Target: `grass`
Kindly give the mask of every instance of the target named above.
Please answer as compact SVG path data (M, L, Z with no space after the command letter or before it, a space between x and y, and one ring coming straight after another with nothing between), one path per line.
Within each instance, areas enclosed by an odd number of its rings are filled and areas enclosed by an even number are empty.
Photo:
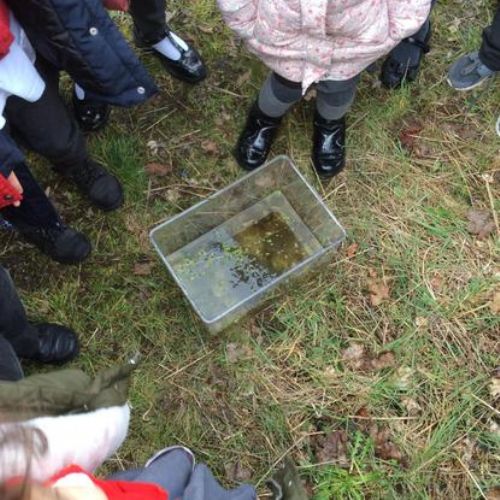
M76 364L91 372L142 351L144 360L135 376L131 393L133 416L129 439L107 468L114 469L142 464L156 449L175 442L189 446L230 486L236 478L225 471L235 464L249 473L265 499L264 479L285 454L293 455L315 498L481 498L499 482L499 436L493 420L499 416L487 386L499 356L499 321L489 305L498 286L498 240L493 235L481 241L467 232L467 211L472 208L498 212L498 139L494 131L500 93L497 83L471 94L457 94L446 86L443 75L456 56L479 45L481 29L487 22L490 2L441 1L435 12L433 45L418 83L392 93L379 87L376 75L364 75L349 123L349 165L345 172L327 185L320 185L310 169L311 102L298 105L287 120L273 152L288 153L316 187L348 230L349 240L333 261L318 275L293 288L259 314L215 337L206 333L152 251L146 234L154 224L181 211L242 175L230 154L249 104L265 74L265 69L238 45L223 25L212 0L170 1L174 27L191 35L207 60L212 75L202 86L188 87L169 78L154 60L144 59L157 78L162 94L138 110L115 110L109 129L89 138L89 149L124 180L128 204L116 214L104 215L89 208L68 186L37 164L39 176L52 193L67 221L89 234L95 246L92 258L79 268L63 268L52 263L12 236L1 234L1 262L10 268L32 316L70 324L81 333L83 352ZM315 439L339 429L348 433L347 467L317 464ZM345 348L360 343L373 357L388 350L394 353L394 363L379 370L359 370L345 361ZM363 422L383 424L406 461L380 458L374 439L362 426ZM169 178L149 179L142 168L149 162L172 164L175 170ZM412 155L399 143L400 132L420 122L416 148ZM385 281L390 295L377 307L370 302L370 280ZM151 274L133 275L137 262L153 262ZM216 152L205 153L203 141L216 143ZM152 140L160 146L156 153L147 145ZM119 20L130 33L127 17Z

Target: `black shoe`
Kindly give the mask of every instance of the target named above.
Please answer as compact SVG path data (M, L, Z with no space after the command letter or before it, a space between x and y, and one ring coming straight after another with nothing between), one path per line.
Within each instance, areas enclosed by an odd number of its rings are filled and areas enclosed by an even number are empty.
M34 326L38 333L38 338L39 344L37 352L28 359L43 363L50 364L61 364L73 360L79 353L79 346L76 334L68 328L53 324L40 324Z
M418 76L420 68L424 55L430 51L429 43L431 36L431 25L428 21L415 36L402 40L398 46L392 51L383 63L380 78L382 83L386 88L393 89L400 87L405 82L414 82Z
M79 100L73 91L72 103L73 103L74 114L81 129L86 132L94 132L103 128L107 124L111 111L110 105L88 99Z
M322 117L316 112L314 120L313 150L312 155L313 164L319 176L325 178L333 177L343 170L345 162L346 121L344 117L338 120L327 120Z
M165 35L175 47L180 52L181 56L179 60L173 60L160 53L149 45L142 41L140 35L136 33L136 43L139 47L147 50L155 55L160 61L164 67L172 76L185 82L193 84L198 83L205 79L207 75L207 70L201 57L197 50L185 42L189 46L187 50L180 46L172 35L171 31L167 30Z
M282 121L282 117L276 118L270 117L263 113L260 109L256 101L250 111L244 128L239 138L235 151L235 157L238 163L243 169L251 171L261 166L266 160L276 136L279 127Z
M91 245L88 239L83 234L61 224L57 224L49 227L40 227L16 223L15 227L26 240L34 245L42 252L47 255L52 259L62 264L77 264L85 260L89 255L91 251Z
M110 211L118 209L124 203L124 196L122 186L116 177L107 172L103 166L91 160L87 160L81 167L75 168L66 173L76 184L82 193L86 195L95 206L104 211Z

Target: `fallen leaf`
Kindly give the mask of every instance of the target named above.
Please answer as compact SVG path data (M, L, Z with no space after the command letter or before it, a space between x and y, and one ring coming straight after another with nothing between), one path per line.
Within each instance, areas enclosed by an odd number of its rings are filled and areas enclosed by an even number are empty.
M357 369L361 368L365 362L365 348L361 344L355 343L351 343L350 346L342 351L342 361L347 364Z
M380 370L386 368L392 367L395 365L396 361L394 354L391 352L384 352L377 357L371 360L371 365L374 370Z
M489 387L491 397L495 400L500 397L500 367L497 367L494 371L490 382Z
M172 203L176 203L179 199L180 198L180 194L176 190L172 189L170 189L166 191L164 195L167 200Z
M240 461L233 463L229 463L225 465L225 474L227 479L232 482L238 483L249 482L252 478L252 473L249 468L244 467Z
M408 416L416 416L420 414L422 410L422 408L421 407L417 401L413 399L408 397L405 397L401 399L401 401L406 411Z
M201 144L201 147L205 153L212 155L216 155L218 153L219 149L217 143L211 140L206 139L208 140L204 140Z
M492 300L489 305L490 309L493 314L500 314L500 291L496 291L494 295Z
M375 455L383 460L395 460L403 465L405 462L403 455L397 446L392 442L390 435L390 430L386 427L380 427L375 424L371 427L370 434L375 444Z
M318 464L334 464L343 467L349 467L350 462L347 456L349 441L346 431L342 430L338 430L326 435L318 436L314 443L315 453L316 460Z
M147 175L153 177L163 177L169 175L173 170L172 165L168 164L164 164L153 162L145 165L144 169Z
M355 243L353 243L346 249L347 257L351 259L352 258L356 255L359 248L359 244Z
M251 70L248 70L240 76L237 80L236 84L238 89L240 89L250 80L251 76Z
M412 368L405 366L400 366L394 375L394 385L402 391L407 390L411 387L413 381L414 375L414 371Z
M396 362L394 354L391 352L385 352L375 357L360 344L352 342L350 346L342 351L342 361L353 369L365 371L381 370L382 369L394 366Z
M370 294L370 302L372 306L376 307L382 304L386 300L390 298L390 290L385 280L375 279L377 278L371 278L368 283L368 287Z
M423 128L422 124L419 122L415 122L408 125L402 129L399 135L399 139L402 146L406 150L411 153L414 151L420 133L422 132Z
M152 262L139 262L134 265L134 269L133 271L134 275L139 276L147 276L151 275L153 264Z
M499 487L495 487L487 491L486 496L486 500L500 500L500 485Z
M467 214L467 219L470 221L467 227L467 231L473 234L477 235L480 240L484 239L491 233L495 230L495 224L491 216L490 212L482 210L470 209Z
M228 343L226 347L226 353L228 362L232 364L237 363L241 359L249 356L251 350L246 346L242 346L236 343Z

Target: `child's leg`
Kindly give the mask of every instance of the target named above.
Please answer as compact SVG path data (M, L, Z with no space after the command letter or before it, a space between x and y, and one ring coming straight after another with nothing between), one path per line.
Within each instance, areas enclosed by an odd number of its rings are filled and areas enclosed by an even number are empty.
M316 87L317 91L317 95L316 104L319 115L326 120L338 120L345 116L350 109L354 100L359 79L359 75L349 80L341 81L325 81L318 83Z
M381 73L380 78L385 87L392 89L399 87L405 82L409 82L413 81L417 78L424 55L430 50L429 43L431 36L431 32L430 13L428 18L416 34L403 40L393 49L384 62ZM433 8L437 0L433 0L431 8Z
M241 167L247 170L252 170L262 165L266 160L277 133L281 120L286 113L302 96L302 85L285 79L272 72L266 80L261 90L258 98L251 108L244 128L238 141L235 152L236 159Z
M64 225L54 207L31 173L28 167L23 164L17 164L13 170L24 189L23 200L19 207L6 207L0 211L2 217L13 225L23 237L53 259L59 262L69 264L78 263L84 260L89 254L92 246L84 235Z
M76 122L71 115L59 93L58 71L47 62L38 57L36 66L46 83L45 92L37 102L31 103L13 96L9 98L5 111L7 122L12 131L13 136L30 149L40 154L49 160L58 172L72 179L82 192L98 207L104 210L111 210L120 206L123 200L123 195L121 187L117 179L106 172L102 166L97 165L90 159L84 138Z
M482 63L488 67L491 70L496 72L500 70L500 5L498 5L496 13L492 25L484 30L483 35L483 42L479 53L479 57Z
M345 143L346 133L345 116L354 101L359 75L349 80L341 81L324 81L317 84L317 99L316 104L317 108L314 121L313 151L312 156L314 166L318 174L322 177L332 177L338 174L345 166Z
M302 98L302 84L289 81L275 73L271 73L266 80L259 94L258 104L261 111L266 115L273 118L278 118L284 116L290 108Z

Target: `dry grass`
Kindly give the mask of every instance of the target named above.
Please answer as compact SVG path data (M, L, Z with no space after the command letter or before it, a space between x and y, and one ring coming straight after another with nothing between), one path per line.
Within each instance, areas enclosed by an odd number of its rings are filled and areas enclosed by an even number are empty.
M442 1L436 11L434 46L418 84L392 93L378 87L375 75L365 75L350 121L349 167L339 178L321 187L310 170L311 102L297 107L286 122L274 152L290 154L315 185L350 232L350 241L329 266L253 318L215 338L206 334L150 250L147 229L240 176L230 153L247 108L266 71L231 39L210 0L191 2L171 1L175 26L192 35L208 61L212 74L206 84L191 89L174 81L148 60L163 92L143 109L116 112L110 130L91 139L90 149L123 178L129 201L122 212L108 217L92 211L53 177L48 179L67 219L90 234L96 246L92 259L79 269L61 269L18 242L3 236L2 262L10 265L32 313L74 325L81 332L84 351L78 364L90 370L115 362L140 349L145 355L131 394L134 414L130 438L110 467L126 467L141 463L157 448L176 442L190 446L229 483L240 478L233 474L234 464L260 486L283 455L292 454L317 498L482 498L499 481L498 405L487 386L499 358L499 320L490 303L498 289L498 240L493 234L481 241L466 231L469 208L498 212L499 158L494 126L500 94L498 84L469 95L454 94L443 81L446 68L456 55L478 45L481 26L487 22L487 2ZM332 465L317 464L317 438L335 431L345 432L349 443L331 455ZM151 161L174 165L174 172L169 178L148 180L142 166ZM391 459L379 450L374 422L403 458ZM368 361L389 350L395 357L385 366L367 369ZM375 307L370 296L374 285L387 287L388 297ZM134 264L145 261L154 262L151 275L134 276ZM410 129L417 130L409 153L398 140ZM356 344L364 348L360 359L346 360L346 349ZM201 144L208 139L217 145L215 154L208 155ZM160 144L156 153L146 146L150 140Z

